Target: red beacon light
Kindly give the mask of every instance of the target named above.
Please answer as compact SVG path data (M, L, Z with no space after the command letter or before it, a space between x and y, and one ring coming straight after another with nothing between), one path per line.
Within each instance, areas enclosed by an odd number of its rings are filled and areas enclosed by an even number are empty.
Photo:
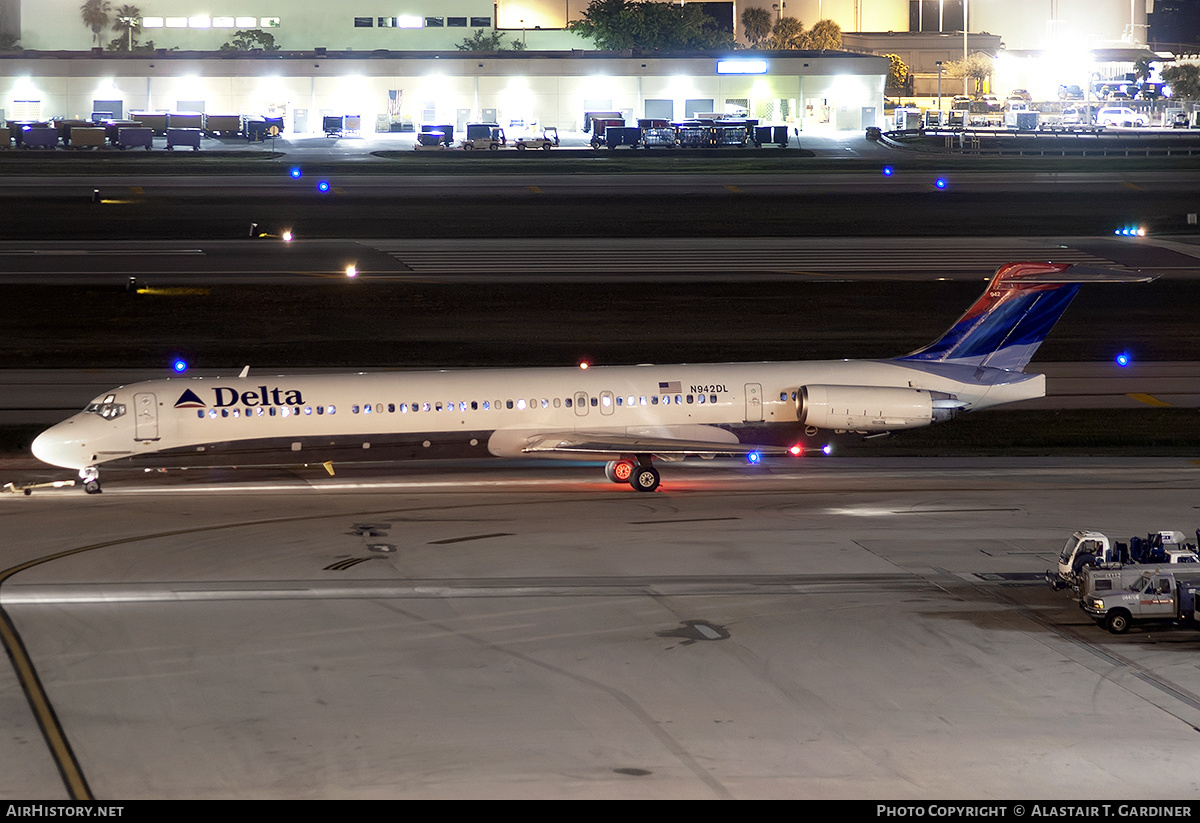
M791 455L798 457L803 455L803 447L799 444L793 444L788 450Z

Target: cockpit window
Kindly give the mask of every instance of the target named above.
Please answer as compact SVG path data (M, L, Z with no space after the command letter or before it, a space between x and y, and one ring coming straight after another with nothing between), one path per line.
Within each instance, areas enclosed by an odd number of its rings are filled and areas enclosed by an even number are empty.
M95 402L88 405L85 409L85 413L90 413L97 414L107 420L117 419L126 413L126 404L116 403L114 395L108 395L100 402Z

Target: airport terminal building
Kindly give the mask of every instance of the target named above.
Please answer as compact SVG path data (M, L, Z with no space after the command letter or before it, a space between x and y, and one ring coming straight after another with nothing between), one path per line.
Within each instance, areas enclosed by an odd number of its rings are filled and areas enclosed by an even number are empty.
M217 0L204 6L191 0L161 0L136 8L138 31L131 32L116 19L121 6L112 3L108 26L85 26L78 0L0 0L0 34L13 33L20 43L0 53L0 106L6 119L88 118L92 112L107 112L118 119L137 111L189 111L282 118L288 132L317 133L324 115L356 115L363 131L407 131L431 123L495 122L508 126L583 129L589 111L619 111L627 121L644 118L680 121L703 113L739 113L799 130L856 129L882 124L884 89L889 63L880 53L775 51L741 48L719 53L601 52L563 26L586 9L587 0L366 0L362 3L260 0ZM963 25L963 1L880 0L869 5L845 0L794 0L785 11L810 24L820 16L837 20L845 31L944 32ZM706 10L741 37L739 15L744 6L772 7L757 1L704 3ZM1121 20L1114 0L1089 4L1089 32L1102 24L1117 34ZM222 51L242 31L261 31L273 42L250 51ZM966 7L969 27L1002 23L993 4L973 3ZM477 32L501 37L500 51L464 52L456 47ZM1047 29L1022 18L1007 4L1013 22L1008 47L1030 40L1018 32ZM1065 21L1075 8L1064 1L1058 15ZM846 37L849 48L868 41Z

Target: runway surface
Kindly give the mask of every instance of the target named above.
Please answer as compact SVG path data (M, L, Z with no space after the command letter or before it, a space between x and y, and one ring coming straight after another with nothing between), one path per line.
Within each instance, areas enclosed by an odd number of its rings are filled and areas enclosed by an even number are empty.
M28 664L0 672L0 797L60 798L72 791L102 798L172 797L1190 798L1200 793L1191 752L1200 714L1199 633L1147 628L1112 637L1038 580L1073 528L1094 527L1120 539L1159 528L1195 529L1200 466L1191 460L827 460L667 466L661 493L643 496L604 481L597 466L416 467L387 473L207 476L179 487L154 474L90 497L75 489L0 496L6 539L0 549L0 603Z
M235 283L318 284L346 278L347 265L354 265L358 278L427 282L687 282L739 280L888 280L983 279L1007 262L1037 260L1102 266L1190 279L1200 274L1200 239L1193 236L1135 237L1063 237L787 238L722 237L458 239L453 241L412 238L283 241L277 237L184 243L157 241L73 241L0 243L0 285L38 284L113 285L135 276L142 285L174 286Z

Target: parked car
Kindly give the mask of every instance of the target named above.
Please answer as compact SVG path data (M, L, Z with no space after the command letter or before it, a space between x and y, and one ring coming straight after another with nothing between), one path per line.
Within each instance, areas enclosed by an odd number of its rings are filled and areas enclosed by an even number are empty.
M1149 121L1144 114L1136 112L1130 108L1123 107L1104 107L1099 110L1096 117L1096 123L1101 126L1112 127L1145 127Z
M1032 102L1032 95L1027 89L1013 89L1008 96L1009 99L1018 98L1027 102Z
M1078 125L1088 123L1087 109L1081 106L1077 107L1072 106L1070 107L1065 107L1062 111L1060 123L1063 125Z
M984 94L979 98L981 102L985 103L988 111L999 111L1003 108L1000 100L995 94Z
M1060 85L1058 88L1058 96L1060 100L1082 100L1084 96L1082 88L1078 85Z

